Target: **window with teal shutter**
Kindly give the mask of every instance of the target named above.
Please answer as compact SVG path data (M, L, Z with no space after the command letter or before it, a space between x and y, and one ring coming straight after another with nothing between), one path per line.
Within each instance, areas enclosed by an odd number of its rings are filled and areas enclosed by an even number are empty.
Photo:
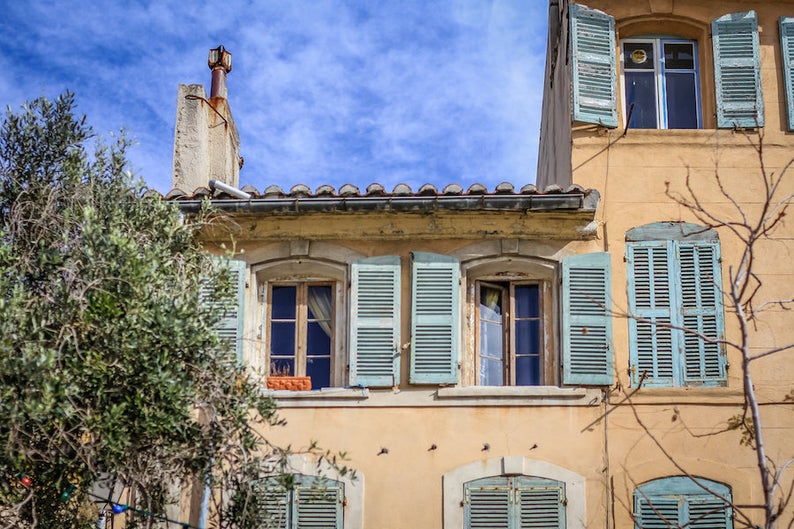
M205 285L201 289L200 296L203 303L209 305L214 314L218 318L214 326L222 340L230 345L237 355L238 361L242 362L243 358L242 345L246 276L246 265L245 261L217 257L213 259L217 264L228 272L233 294L231 298L221 301L210 301L209 296L210 291Z
M526 476L496 476L471 481L464 484L464 529L565 529L565 487L563 483L549 479Z
M610 255L606 253L594 253L574 256L564 259L562 263L562 303L563 311L562 344L563 382L567 384L588 385L610 385L614 382L612 340Z
M755 11L724 15L712 21L712 30L717 108L717 127L722 128L747 128L762 127L764 123L764 114L761 81L759 42L757 19Z
M794 131L794 17L780 17L779 24L784 81L787 105L788 127L788 131Z
M723 347L719 342L724 334L719 241L716 232L696 225L684 223L656 223L628 231L626 256L629 302L629 334L632 383L650 386L717 386L726 384L726 365Z
M265 481L264 502L261 506L261 519L266 523L265 527L277 529L342 529L344 514L344 483L335 480L303 475L295 475L292 489L286 488L274 478Z
M395 386L399 381L400 357L400 258L396 256L383 256L361 260L352 264L351 300L350 365L350 384L365 386Z
M585 123L600 124L607 127L617 127L617 97L615 37L615 25L614 18L606 13L577 4L572 3L569 8L573 94L573 120Z
M695 529L733 529L730 503L732 501L730 488L722 483L696 477L677 476L650 481L638 487L634 494L634 516L636 529L665 529L679 527L685 527Z
M414 251L412 255L411 316L411 346L410 383L453 384L458 381L458 353L460 337L460 275L459 260L448 256Z

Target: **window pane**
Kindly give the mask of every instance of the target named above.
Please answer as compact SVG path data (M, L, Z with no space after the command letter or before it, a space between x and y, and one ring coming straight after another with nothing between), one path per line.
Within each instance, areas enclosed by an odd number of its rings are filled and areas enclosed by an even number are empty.
M331 345L330 328L327 329L327 322L320 323L318 322L308 322L307 337L307 355L330 355Z
M502 289L488 287L483 285L480 290L480 316L482 320L501 321L502 309Z
M540 384L540 356L521 356L516 358L516 385L523 386Z
M270 347L270 351L271 355L282 356L294 356L295 352L295 322L271 322Z
M292 376L295 374L294 365L294 359L286 358L271 358L270 375L287 376Z
M668 119L668 128L675 129L693 129L698 127L697 93L696 88L695 73L687 72L667 72L665 75Z
M295 319L296 301L296 286L273 286L271 298L271 317L274 319Z
M626 108L627 114L631 111L631 120L629 124L629 128L646 128L650 129L657 128L656 103L657 102L656 93L655 77L653 72L637 72L625 71ZM633 110L630 109L633 103Z
M326 387L330 387L330 366L331 364L330 357L307 357L306 374L312 379L312 389L318 389Z
M654 56L654 47L652 42L638 43L640 42L625 42L623 46L624 70L654 70L655 57Z
M501 324L497 323L481 321L480 330L480 355L498 359L501 359L503 355L503 329Z
M329 284L325 286L309 286L308 291L308 318L311 320L332 320L332 288Z
M535 318L540 316L539 291L538 285L521 285L515 287L515 303L516 317L521 318Z
M692 43L664 43L664 61L665 69L686 69L693 70L695 66L694 51L694 47Z
M498 386L503 385L503 364L501 359L495 359L487 357L481 357L480 362L480 385Z
M522 320L515 323L515 333L516 355L539 354L540 350L540 320Z

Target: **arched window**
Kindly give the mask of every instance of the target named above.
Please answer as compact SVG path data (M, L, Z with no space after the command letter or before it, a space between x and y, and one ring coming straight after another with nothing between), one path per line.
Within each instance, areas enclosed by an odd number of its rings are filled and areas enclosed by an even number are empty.
M565 529L565 483L549 479L520 475L518 476L499 476L483 478L468 482L464 484L465 529L525 528Z
M721 483L697 477L678 476L654 480L637 487L634 494L634 516L636 529L668 528L683 527L717 529L732 529L731 502L731 491L729 487Z

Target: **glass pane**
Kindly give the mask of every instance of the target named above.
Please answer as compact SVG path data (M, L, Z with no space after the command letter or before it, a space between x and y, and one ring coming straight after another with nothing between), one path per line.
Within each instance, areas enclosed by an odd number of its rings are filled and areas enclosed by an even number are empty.
M503 332L502 325L499 323L481 321L480 330L480 352L481 356L485 356L502 360L503 352Z
M516 358L516 385L523 386L540 384L540 356L522 356Z
M514 288L516 317L521 318L536 317L540 317L539 290L539 285L521 285Z
M271 363L270 374L280 376L293 376L295 372L294 369L294 359L284 358L271 358Z
M318 389L328 387L330 387L330 357L315 358L309 357L307 359L306 374L312 379L312 389Z
M524 320L515 322L515 331L516 355L539 354L540 350L540 320Z
M272 319L295 319L296 301L296 286L273 286L271 297L271 315Z
M687 69L691 70L695 68L694 47L692 43L664 43L664 61L665 69Z
M625 42L623 46L624 70L654 70L654 47L652 42L643 43L641 42Z
M322 323L314 322L308 323L307 336L307 355L330 355L331 345L331 339L329 334L323 326L324 324L327 329L327 322Z
M332 287L329 285L325 286L308 286L308 318L311 320L332 320Z
M629 124L629 128L642 128L653 129L657 128L656 103L657 103L655 77L653 72L633 72L625 71L626 108L627 114L631 111L631 120ZM631 106L633 103L633 111Z
M481 357L480 366L480 385L499 386L503 385L503 364L501 359L496 359Z
M270 347L270 351L271 355L284 356L294 356L295 352L295 322L271 322Z
M691 72L667 72L665 76L668 120L668 128L675 129L693 129L698 127L697 95L695 73Z
M481 319L493 321L501 321L502 309L502 289L498 288L493 288L486 286L482 286L480 290L480 315Z

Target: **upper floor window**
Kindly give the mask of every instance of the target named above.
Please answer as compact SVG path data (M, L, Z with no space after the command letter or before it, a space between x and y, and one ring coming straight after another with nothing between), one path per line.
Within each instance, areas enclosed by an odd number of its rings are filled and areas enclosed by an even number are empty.
M719 239L716 232L693 224L664 222L639 227L626 232L627 252L626 256L628 281L631 374L633 383L651 386L713 386L726 384L726 363L722 343L724 333Z
M732 500L730 488L724 484L697 477L678 476L654 480L637 487L634 494L634 516L636 529L679 527L719 529L733 529L733 523L730 504Z
M696 41L664 38L639 38L621 40L625 113L629 128L693 129L701 126L700 94L697 45Z

